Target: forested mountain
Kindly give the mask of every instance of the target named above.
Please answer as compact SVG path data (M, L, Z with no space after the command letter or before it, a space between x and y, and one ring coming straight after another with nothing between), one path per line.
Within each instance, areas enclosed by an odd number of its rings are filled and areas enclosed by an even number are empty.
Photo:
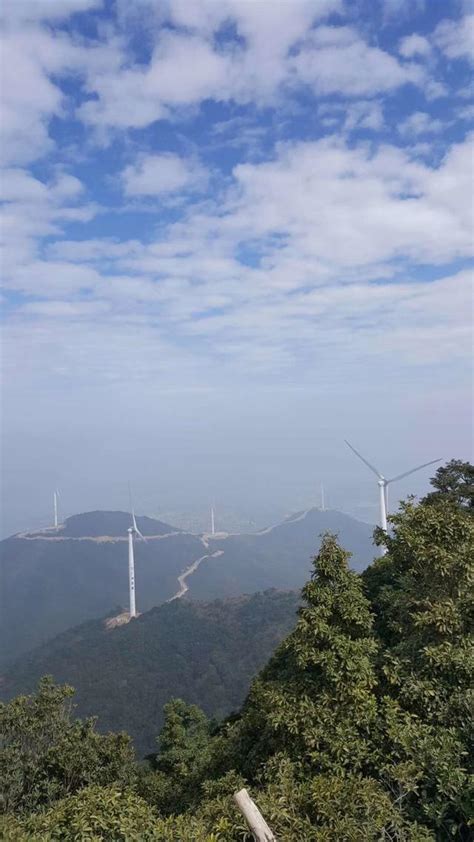
M0 635L2 642L0 663L5 664L57 634L82 622L103 616L119 606L126 607L128 603L127 529L130 525L130 515L122 512L91 512L69 518L61 527L33 533L21 533L1 542L1 604ZM254 534L203 536L181 531L151 518L137 517L138 526L148 540L135 543L137 607L141 613L172 598L181 589L176 578L200 559L200 564L186 582L189 589L187 597L205 600L248 593L269 588L292 589L301 587L308 575L311 557L319 546L320 534L329 529L339 534L341 541L354 553L351 562L355 569L363 569L373 558L372 527L339 512L312 510L298 514L278 525Z
M469 842L472 838L472 690L474 679L472 654L474 529L474 468L455 462L437 472L436 491L419 504L409 501L391 519L391 535L376 532L389 551L360 574L348 569L348 555L332 534L325 535L302 594L297 622L253 682L241 709L220 723L210 721L199 707L177 698L167 704L157 752L137 765L126 734L98 734L92 720L75 720L70 711L71 689L42 679L35 695L18 697L0 707L3 758L0 767L0 837L15 842L37 839L153 840L159 842L239 842L249 834L231 796L246 786L279 842L446 842ZM177 603L151 612L150 618L195 617L201 611L234 654L271 628L255 618L273 616L296 602L295 595L266 594L234 602L229 615L239 616L238 627L226 625L226 606ZM192 649L184 653L197 677L208 661L199 659L197 625ZM145 616L115 633L122 642L146 627ZM98 629L84 630L84 656ZM163 673L158 673L156 687L163 681ZM148 664L153 672L156 654ZM132 676L134 663L126 661Z
M126 534L128 528L131 524L130 519L130 514L119 511L93 511L69 517L59 529L56 534L63 537L79 537L86 536L97 537L101 536L122 537ZM141 533L145 536L160 536L183 531L176 527L147 516L137 516L136 521Z
M222 555L208 558L205 564L200 565L190 581L191 597L206 599L265 589L269 587L284 588L301 588L309 575L312 558L319 548L321 536L326 530L335 533L352 554L350 561L351 567L356 570L363 570L373 559L376 552L372 540L373 526L359 521L341 512L333 510L322 511L314 508L307 511L297 513L280 524L258 533L231 535L224 539L214 538L212 546L222 550Z
M128 598L128 572L127 529L130 525L130 515L118 512L94 512L69 518L60 529L11 537L1 542L1 605L0 636L2 640L2 664L62 631L84 621L103 616L118 606L126 606ZM177 577L188 565L206 552L199 536L182 533L163 523L140 517L136 521L145 534L167 537L149 537L147 542L136 542L138 609L145 611L171 597L177 590Z
M163 723L163 705L177 695L187 702L197 704L211 717L222 717L239 707L248 691L251 680L267 661L277 645L295 624L300 597L299 592L268 591L254 595L216 601L210 604L178 600L153 609L125 625L110 629L100 620L86 623L62 634L20 659L0 679L0 698L33 691L41 675L50 674L58 682L74 685L76 692L77 713L82 716L98 715L100 730L126 730L133 738L140 755L156 749L156 738Z

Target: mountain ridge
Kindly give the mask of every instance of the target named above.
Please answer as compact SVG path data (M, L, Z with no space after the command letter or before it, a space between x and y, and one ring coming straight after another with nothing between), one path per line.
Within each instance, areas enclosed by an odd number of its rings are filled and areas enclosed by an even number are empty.
M373 559L372 527L339 512L309 509L256 533L189 533L152 518L137 517L137 523L148 541L135 543L135 563L137 606L140 613L174 598L209 600L274 588L299 589L310 572L311 559L318 550L321 534L329 530L338 533L344 546L353 552L352 565L360 571ZM0 634L4 643L0 664L5 664L70 627L107 614L116 606L128 604L128 576L127 531L131 522L130 514L123 512L90 512L72 516L61 527L30 533L20 533L1 542L1 600Z
M9 538L24 538L29 539L42 538L79 538L83 539L104 538L116 538L120 540L127 540L127 530L132 524L131 514L120 510L94 510L69 516L58 527L50 526L33 532L25 531L14 534ZM186 534L184 530L148 516L136 516L136 521L140 530L145 537L152 537L173 534Z

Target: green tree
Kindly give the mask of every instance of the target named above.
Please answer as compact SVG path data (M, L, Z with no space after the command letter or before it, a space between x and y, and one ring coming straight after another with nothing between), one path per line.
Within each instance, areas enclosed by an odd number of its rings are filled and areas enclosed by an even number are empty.
M115 782L127 783L134 777L134 754L129 737L124 734L99 735L95 730L95 721L73 719L70 701L74 691L69 686L56 686L48 676L40 681L36 695L19 697L0 705L0 772L1 812L29 813L90 784L106 785Z
M177 779L184 779L193 778L202 766L203 760L208 752L210 740L210 722L201 709L195 705L189 705L180 699L174 699L164 706L165 721L158 739L159 752L155 764L156 768Z
M359 576L348 569L348 554L339 547L334 536L325 535L319 553L314 560L314 570L311 580L303 589L304 606L300 610L296 628L281 646L254 684L243 710L242 721L235 726L237 761L245 774L254 778L260 764L278 752L309 765L313 769L340 772L346 768L361 769L370 763L372 752L370 733L376 716L375 675L373 664L378 646L372 634L372 615Z
M241 842L245 828L235 822L235 814L230 820L222 816L222 812L229 812L228 808L220 803L208 804L204 815L186 815L163 818L146 801L131 790L114 787L90 786L73 795L57 802L46 811L36 814L21 821L14 822L5 827L5 842L25 842L29 840L76 842L143 842L222 842Z
M469 748L472 744L474 667L473 630L474 520L469 511L447 497L439 497L435 505L430 501L417 505L408 501L392 519L393 533L387 540L388 555L363 575L378 616L376 628L381 638L380 681L385 716L383 752L387 758L380 771L408 816L425 821L441 838L468 838L469 803L472 797L468 772Z
M58 801L46 811L26 819L21 825L26 838L33 838L45 840L114 840L114 842L127 842L131 840L149 840L158 838L157 813L142 799L129 790L113 787L90 786L83 789L75 795Z
M460 460L454 459L438 469L434 478L432 478L431 483L435 489L426 496L423 502L431 504L439 502L441 500L448 500L470 510L474 510L474 465Z
M206 775L205 771L209 764L211 755L211 723L201 709L195 705L190 705L179 699L174 699L164 706L165 721L157 741L159 750L157 754L151 758L151 770L142 771L139 778L139 790L148 800L157 805L162 813L180 812L192 803L196 803L202 795L200 785Z

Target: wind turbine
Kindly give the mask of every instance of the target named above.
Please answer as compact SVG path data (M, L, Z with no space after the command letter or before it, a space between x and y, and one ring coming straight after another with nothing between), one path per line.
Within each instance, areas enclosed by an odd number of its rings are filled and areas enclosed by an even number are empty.
M59 491L56 489L53 494L54 514L54 524L55 528L58 528L58 507Z
M344 441L355 454L378 478L380 515L380 525L383 530L387 531L388 495L388 485L401 479L423 468L441 461L441 459L436 459L420 465L403 473L389 479L386 479L382 473L370 463L346 440ZM386 548L382 548L382 555L386 554Z
M211 506L211 534L214 535L215 533L215 521L214 506Z
M320 489L321 493L321 507L320 507L323 512L326 510L325 505L324 486L322 482L321 483Z
M131 506L132 526L128 528L128 557L129 579L129 614L130 618L137 616L136 608L135 585L135 573L134 550L134 536L137 535L145 542L147 541L138 528L136 521L134 510L131 498L131 490L129 484L129 490Z

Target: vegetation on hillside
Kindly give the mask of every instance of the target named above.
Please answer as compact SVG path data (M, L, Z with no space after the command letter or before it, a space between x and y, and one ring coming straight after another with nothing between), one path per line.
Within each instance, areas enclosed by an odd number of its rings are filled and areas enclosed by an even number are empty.
M472 492L450 482L449 492L405 503L391 519L391 536L378 532L378 540L387 542L388 553L360 576L348 569L348 555L331 535L325 535L309 582L305 585L298 623L254 682L240 713L215 726L198 708L177 700L168 704L156 754L144 765L133 764L125 736L96 736L92 724L74 722L66 708L68 691L43 682L36 697L16 699L3 707L5 839L38 839L151 839L166 842L234 842L248 838L244 822L232 805L231 794L246 784L280 842L372 841L419 842L471 839L473 794L469 749L472 739L474 526ZM78 735L85 733L86 752L78 752ZM463 470L457 463L450 463L450 471ZM44 733L51 735L45 747Z
M128 624L109 631L101 620L89 622L65 632L17 661L3 676L0 694L4 699L33 691L42 675L51 674L56 682L74 685L76 712L80 717L97 716L99 730L125 730L129 733L140 757L154 750L157 735L163 724L163 707L172 697L182 696L187 702L201 706L208 716L220 719L241 706L252 680L266 663L276 647L295 625L297 610L302 598L298 592L281 592L273 590L244 597L216 601L210 604L181 600L156 607Z

